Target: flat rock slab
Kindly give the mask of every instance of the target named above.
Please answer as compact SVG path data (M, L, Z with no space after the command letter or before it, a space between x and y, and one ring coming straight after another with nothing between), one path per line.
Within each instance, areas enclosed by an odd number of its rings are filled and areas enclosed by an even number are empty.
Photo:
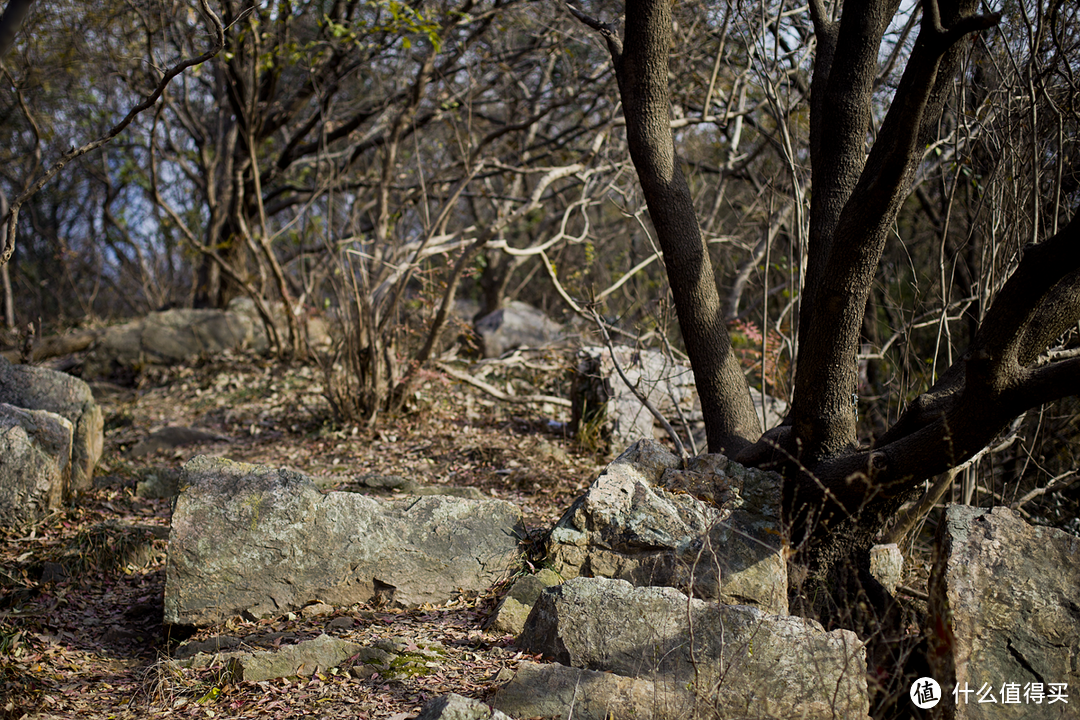
M947 717L962 718L1019 717L1030 719L1078 717L1080 678L1080 538L1055 529L1029 525L1013 509L949 506L938 534L938 556L930 578L931 648L934 676L942 686L944 698L940 706ZM1053 685L1068 684L1062 689L1069 702L1050 702ZM974 691L954 707L953 687ZM1019 704L1006 704L1003 692L1016 691ZM1040 704L1024 699L1037 689L1045 696ZM992 686L986 702L978 703L981 687Z
M246 314L212 309L173 309L154 313L127 323L108 327L84 363L84 377L106 376L116 367L131 367L143 364L170 364L231 350L250 348L260 350L266 347L265 334L260 338L261 325Z
M295 676L310 676L317 672L338 666L364 651L365 646L322 634L314 639L283 647L274 651L237 651L198 653L187 659L177 662L178 666L200 668L220 663L227 669L233 682L257 682L275 678Z
M544 591L534 606L517 644L530 652L539 653L563 665L645 679L694 691L697 704L717 710L719 717L741 716L827 718L865 718L869 710L864 646L852 632L843 630L827 632L816 622L789 616L768 615L753 607L726 605L689 598L670 587L635 587L624 581L599 578L578 578Z
M684 470L680 459L654 440L640 440L607 466L582 497L578 498L553 528L546 545L547 564L564 579L581 576L620 578L640 586L672 586L698 597L734 604L749 604L775 614L787 614L787 567L783 556L780 499L782 480L778 474L746 468L718 454L693 458Z
M152 433L147 437L135 444L127 453L132 457L144 457L160 450L169 450L188 445L203 442L216 442L229 441L230 438L196 428L181 426L168 426Z
M178 667L198 669L212 667L221 667L233 682L256 682L280 677L309 676L332 667L347 665L352 676L358 679L368 679L377 674L382 680L400 680L429 674L442 663L446 650L438 643L419 644L394 638L381 639L368 646L323 634L313 639L285 645L270 650L250 647L248 641L259 642L270 638L250 638L243 640L226 636L183 645L177 650L178 658L172 662Z
M310 478L298 472L199 456L184 465L172 522L166 576L164 624L206 626L239 614L261 617L297 610L317 600L341 607L374 599L398 606L445 602L463 591L483 591L515 569L520 562L519 539L523 534L520 511L508 502L491 499L482 501L436 496L384 501L352 493L320 493Z

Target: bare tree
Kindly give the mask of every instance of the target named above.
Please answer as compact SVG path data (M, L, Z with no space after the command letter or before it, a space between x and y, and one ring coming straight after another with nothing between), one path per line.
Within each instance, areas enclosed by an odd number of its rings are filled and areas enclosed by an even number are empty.
M570 11L604 37L613 61L625 114L630 149L664 256L684 340L694 368L706 420L710 450L725 452L748 464L777 467L785 474L785 509L793 540L819 578L840 558L866 548L897 508L922 482L972 458L1025 410L1080 391L1080 358L1052 350L1080 316L1080 218L1052 229L1037 225L1009 277L996 290L964 352L872 443L859 445L856 435L858 357L868 299L895 221L921 167L925 149L937 139L943 112L972 38L997 25L999 14L979 14L973 0L928 0L922 6L913 43L897 45L890 64L907 55L891 101L882 117L875 117L875 88L882 71L883 40L900 7L895 0L876 0L832 6L813 0L809 7L815 51L810 89L809 152L812 188L798 324L798 356L791 413L784 424L761 437L720 314L715 281L673 143L668 61L672 41L671 3L661 0L628 0L623 33L575 8Z

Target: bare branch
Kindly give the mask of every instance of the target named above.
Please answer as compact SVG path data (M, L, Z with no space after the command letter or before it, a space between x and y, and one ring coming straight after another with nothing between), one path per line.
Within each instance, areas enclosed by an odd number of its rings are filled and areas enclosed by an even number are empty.
M19 31L34 0L9 0L8 4L0 18L0 61L6 56L14 43L14 38Z
M601 34L605 40L612 58L617 66L621 60L622 52L622 42L614 25L601 22L584 13L569 2L565 2L566 7L573 16L585 25Z
M446 363L437 361L433 364L438 370L455 379L475 387L504 402L523 404L551 404L563 407L570 407L572 403L564 398L544 395L535 395L517 396L507 394L490 384L463 372L458 371Z
M197 57L182 61L171 68L163 75L156 88L141 102L132 108L122 120L102 136L77 148L70 149L47 171L22 194L12 202L7 219L8 230L4 245L0 250L0 265L6 264L14 252L19 212L22 206L49 181L73 160L106 144L126 129L137 116L156 103L172 80L186 69L200 64L216 56L224 46L224 28L219 18L208 5L207 0L199 0L200 7L205 17L210 23L214 32L214 44L210 49Z
M1080 470L1073 469L1054 477L1044 486L1032 490L1010 505L1011 509L1018 510L1023 507L1027 503L1044 494L1061 489L1070 485L1080 478Z
M617 358L614 347L605 325L594 309L590 308L589 310L593 320L603 337L614 367L624 384L638 400L662 426L674 443L679 457L685 461L688 456L685 448L680 438L670 423L651 402L645 394L634 384L630 382Z

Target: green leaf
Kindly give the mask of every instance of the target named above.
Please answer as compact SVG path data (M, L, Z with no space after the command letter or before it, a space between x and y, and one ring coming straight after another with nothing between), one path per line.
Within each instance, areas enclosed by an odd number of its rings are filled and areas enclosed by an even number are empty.
M214 687L209 691L201 698L196 703L202 705L213 701L217 699L221 692L221 689L217 687Z

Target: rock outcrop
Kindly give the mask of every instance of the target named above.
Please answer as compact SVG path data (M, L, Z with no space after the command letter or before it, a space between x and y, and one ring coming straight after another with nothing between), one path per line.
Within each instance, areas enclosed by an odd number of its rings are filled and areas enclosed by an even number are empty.
M555 525L547 542L547 562L556 573L567 579L580 576L620 578L640 586L672 586L702 598L714 598L729 604L749 604L775 614L787 614L787 571L782 549L780 518L780 475L746 468L716 454L692 459L684 470L679 459L654 440L639 441L609 465Z
M934 717L976 718L1013 716L1028 719L1075 717L1076 688L1080 687L1080 538L1056 529L1028 525L1013 509L949 506L939 529L938 556L930 578L931 660L935 679L940 683L944 697ZM954 703L953 687L958 688L959 703ZM1068 702L1059 700L1063 692ZM1031 699L1034 692L1041 702Z
M689 365L674 361L658 351L622 346L615 346L614 354L606 347L582 347L577 353L571 395L572 406L571 429L581 440L606 451L611 457L638 440L662 438L667 432L628 386L627 381L669 421L689 450L691 435L699 453L707 450L703 418L692 370ZM787 411L787 404L781 400L752 391L752 398L758 417L763 418L766 430L780 423ZM627 379L622 379L616 368L616 361Z
M538 309L522 302L512 301L502 308L486 315L476 321L474 327L481 340L483 356L487 358L499 357L506 351L523 346L535 348L550 344L563 338L563 330L561 326Z
M70 489L72 442L72 425L65 417L42 410L28 410L0 402L0 526L9 527L23 522L35 520L49 510L60 508Z
M84 376L92 377L109 375L118 368L136 368L148 365L169 365L231 350L251 349L260 350L267 348L265 332L258 320L246 313L207 309L172 309L148 314L143 318L107 328L84 362Z
M15 365L0 356L0 402L31 410L43 410L63 416L72 424L73 434L71 453L71 490L78 491L89 489L92 485L94 469L102 454L104 441L104 419L101 409L94 400L92 392L85 382L68 374L41 367Z
M624 581L596 578L578 578L545 591L538 600L517 643L526 650L546 656L562 665L647 680L672 688L681 687L693 694L694 716L744 717L866 718L869 710L864 646L852 632L843 630L827 632L816 622L788 616L769 615L751 607L726 605L689 598L672 588L635 587ZM686 696L679 692L677 705L684 711ZM515 708L516 713L528 716L544 714ZM495 706L509 713L497 696Z
M298 472L199 456L184 465L172 520L165 588L165 624L205 626L244 613L257 617L292 611L318 599L339 607L369 601L405 606L443 602L463 591L483 591L513 571L519 563L520 511L509 503L497 500L479 501L437 496L384 501L346 492L321 493L308 477Z

